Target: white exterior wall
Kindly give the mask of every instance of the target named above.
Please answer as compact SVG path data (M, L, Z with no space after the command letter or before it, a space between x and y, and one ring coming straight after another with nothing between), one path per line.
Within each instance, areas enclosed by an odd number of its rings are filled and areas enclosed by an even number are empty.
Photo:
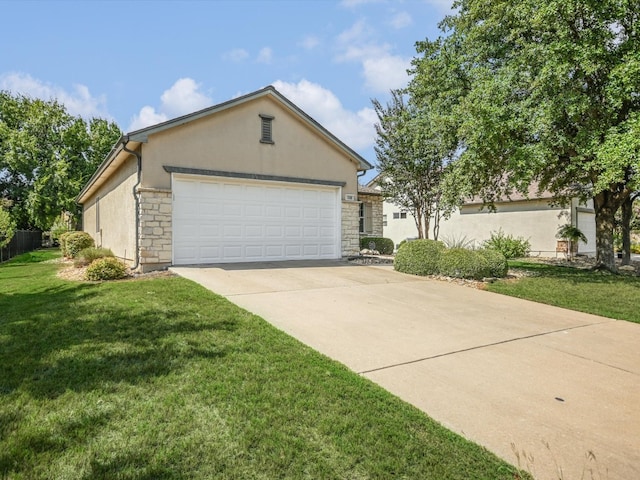
M591 254L595 252L595 226L593 210L591 201L580 207L574 201L571 208L551 207L545 199L532 200L497 204L495 213L478 205L464 206L453 213L449 219L440 221L439 239L459 240L464 237L478 246L491 237L491 233L501 229L505 234L529 239L532 255L555 256L557 243L556 233L559 227L569 222L577 224L589 240L586 245L581 242L579 246L579 253ZM405 219L393 219L393 212L401 212L400 208L388 202L384 202L383 209L387 224L384 228L384 236L393 240L396 245L408 238L417 238L417 230L413 216L408 212ZM433 238L433 220L430 226L429 238Z

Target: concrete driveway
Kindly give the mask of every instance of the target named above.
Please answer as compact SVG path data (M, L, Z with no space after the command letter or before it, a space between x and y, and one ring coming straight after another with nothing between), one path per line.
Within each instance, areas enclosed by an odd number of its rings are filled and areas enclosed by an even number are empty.
M360 266L337 262L283 262L273 263L171 268L175 273L195 281L266 320L306 344L340 362L417 407L452 430L480 444L515 465L525 468L541 479L640 479L640 325L584 314L442 282L397 273L387 266Z

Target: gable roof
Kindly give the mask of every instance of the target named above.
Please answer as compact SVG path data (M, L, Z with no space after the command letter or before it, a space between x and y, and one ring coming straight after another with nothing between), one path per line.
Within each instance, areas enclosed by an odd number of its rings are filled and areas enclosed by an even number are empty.
M105 159L75 199L78 203L82 202L95 184L105 175L109 176L124 160L129 155L128 151L137 149L139 145L148 141L149 136L175 127L189 123L262 97L269 96L277 101L305 124L315 131L328 142L332 144L352 161L358 165L357 171L364 171L374 168L371 164L282 94L271 85L259 90L201 110L154 125L133 131L121 136ZM131 146L125 150L125 146L131 142Z

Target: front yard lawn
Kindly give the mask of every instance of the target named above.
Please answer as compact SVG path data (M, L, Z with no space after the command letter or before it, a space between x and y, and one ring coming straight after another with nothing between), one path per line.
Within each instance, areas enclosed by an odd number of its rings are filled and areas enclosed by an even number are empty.
M203 478L230 479L390 479L510 479L526 477L484 449L443 428L422 413L363 378L305 346L251 314L191 282L177 277L161 277L96 284L65 281L55 277L58 265L43 261L57 257L56 252L42 251L22 256L0 267L0 477L12 479L192 479Z
M640 323L640 276L617 275L580 268L552 265L527 261L509 261L510 268L523 271L526 275L515 280L500 280L487 286L487 290L534 301L617 319Z

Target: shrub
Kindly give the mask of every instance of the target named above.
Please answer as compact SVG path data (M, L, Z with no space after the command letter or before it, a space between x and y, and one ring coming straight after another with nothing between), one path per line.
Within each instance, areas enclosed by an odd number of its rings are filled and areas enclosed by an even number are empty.
M511 235L506 235L501 229L496 232L492 232L490 239L485 241L483 244L483 248L496 250L503 254L508 259L528 256L530 249L530 242L522 237L514 237Z
M494 277L501 278L506 276L508 271L508 265L506 257L501 253L499 251L490 249L483 249L476 252L485 258L484 259L488 262L489 270L489 276Z
M61 252L63 256L64 257L68 257L66 240L69 236L71 234L75 232L71 232L67 231L68 232L61 233L58 237Z
M86 248L93 247L95 244L93 239L88 233L84 232L76 231L77 232L72 232L64 237L65 251L65 256L72 258L75 258L78 253L82 250Z
M94 260L88 267L86 273L86 278L91 281L108 280L113 280L123 278L126 276L126 266L120 261L113 257L105 257Z
M443 236L442 239L443 242L447 248L460 248L473 249L475 243L475 239L468 239L465 235L459 236L453 235L448 236Z
M640 254L640 244L634 243L632 243L630 247L630 249L631 253L638 254Z
M461 248L446 249L441 255L439 263L439 274L455 278L480 279L490 276L489 262L478 251Z
M365 237L360 239L360 249L370 249L375 250L384 255L389 255L393 254L394 249L394 245L393 240L388 238L378 237ZM370 246L373 245L373 248Z
M403 244L396 254L394 261L394 269L400 272L423 276L437 274L439 261L441 254L446 248L442 242L424 239L420 239Z
M89 247L82 250L77 254L74 261L74 265L77 267L81 267L86 266L90 264L95 260L99 258L109 257L113 257L114 255L110 249L104 248Z

